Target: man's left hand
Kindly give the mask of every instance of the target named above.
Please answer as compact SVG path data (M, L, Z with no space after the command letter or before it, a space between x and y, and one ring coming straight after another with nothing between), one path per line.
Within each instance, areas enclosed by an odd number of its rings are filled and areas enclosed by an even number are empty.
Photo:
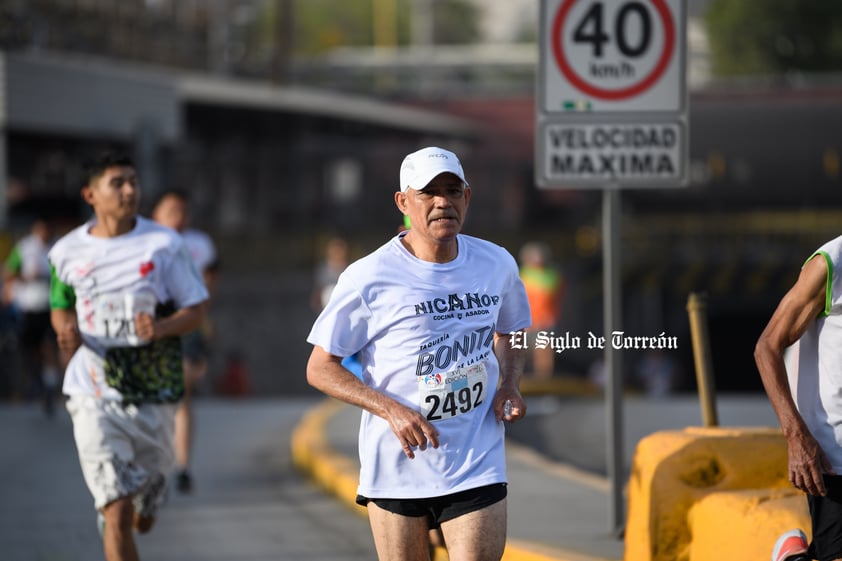
M495 396L493 406L496 417L498 421L502 420L512 422L522 419L526 414L526 403L518 390L501 387L497 392Z

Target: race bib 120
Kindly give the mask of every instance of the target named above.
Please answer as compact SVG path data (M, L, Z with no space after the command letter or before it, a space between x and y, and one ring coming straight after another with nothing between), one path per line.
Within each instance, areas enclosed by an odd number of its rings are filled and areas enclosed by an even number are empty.
M136 313L143 312L154 316L155 312L156 302L154 295L146 293L127 293L123 294L104 294L99 296L96 305L96 318L94 335L100 338L106 346L137 346L149 343L136 335L134 319Z

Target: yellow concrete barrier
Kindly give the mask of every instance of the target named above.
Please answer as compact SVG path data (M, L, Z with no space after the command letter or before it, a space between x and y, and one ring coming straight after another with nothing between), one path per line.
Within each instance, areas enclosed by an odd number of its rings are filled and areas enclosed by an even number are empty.
M655 433L639 441L635 454L628 488L629 498L624 557L625 561L717 561L724 558L745 559L768 559L775 539L782 531L803 524L805 511L799 511L798 500L805 500L791 486L787 478L787 454L785 440L779 430L770 428L693 428ZM734 550L754 552L736 554Z
M761 560L769 559L776 539L785 531L798 527L810 535L810 522L806 500L803 494L794 488L786 489L768 489L724 492L707 495L691 507L688 520L692 537L689 550L689 561L720 561L724 559Z

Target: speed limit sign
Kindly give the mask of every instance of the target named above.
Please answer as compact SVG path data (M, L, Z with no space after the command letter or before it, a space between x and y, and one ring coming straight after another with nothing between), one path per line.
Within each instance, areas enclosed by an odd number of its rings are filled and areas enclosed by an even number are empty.
M544 0L542 19L542 49L541 80L542 110L547 113L575 111L612 112L635 111L680 111L684 103L684 41L680 40L684 26L683 0Z
M687 0L542 0L539 82L536 92L536 180L539 187L553 188L600 187L681 187L687 182L688 136L685 48L686 40L685 12Z

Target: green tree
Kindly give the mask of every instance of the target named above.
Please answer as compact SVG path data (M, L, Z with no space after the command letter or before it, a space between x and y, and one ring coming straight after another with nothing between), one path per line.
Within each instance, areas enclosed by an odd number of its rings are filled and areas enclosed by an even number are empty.
M294 37L291 43L294 53L312 55L323 53L335 48L347 46L351 47L370 46L374 43L373 34L375 0L293 0ZM465 0L433 0L431 4L433 21L433 39L438 44L461 44L475 42L479 37L478 13L473 4ZM412 40L411 31L414 0L393 0L395 13L395 35L398 45L407 46ZM264 35L268 40L274 40L277 27L273 22L276 17L276 2L266 4Z
M706 24L712 52L712 67L715 74L723 76L770 74L782 74L790 72L817 72L838 71L842 66L842 1L832 0L712 0L706 14Z
M294 5L295 29L294 51L303 54L317 54L339 47L348 47L372 45L372 0L347 0L339 2L332 0L297 0Z
M434 11L433 15L434 29L433 34L436 44L468 44L477 42L480 37L479 28L479 15L474 4L461 0L433 0L432 4Z

